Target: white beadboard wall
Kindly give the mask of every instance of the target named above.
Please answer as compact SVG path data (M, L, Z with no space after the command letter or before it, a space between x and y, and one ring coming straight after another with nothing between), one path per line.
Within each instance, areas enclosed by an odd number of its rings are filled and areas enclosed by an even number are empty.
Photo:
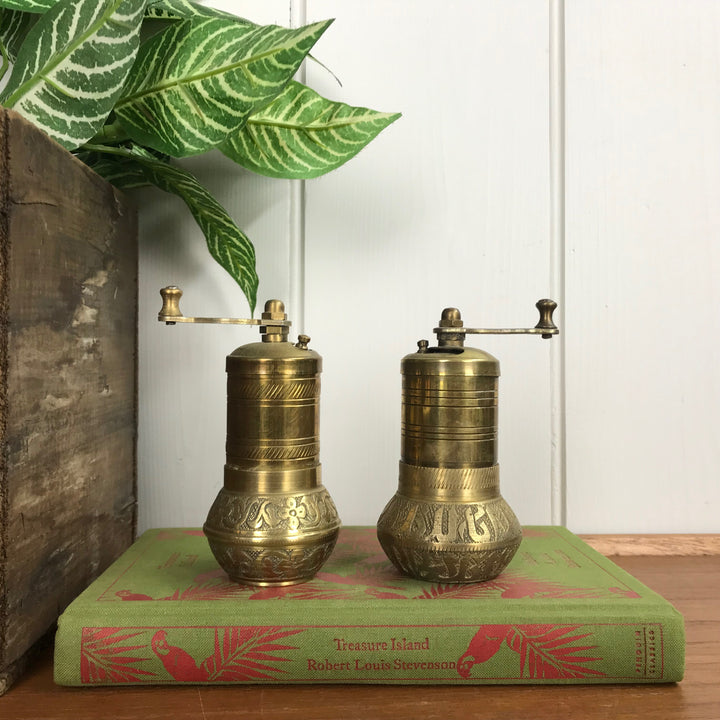
M568 524L592 532L720 532L720 4L710 1L628 0L584 0L566 4L567 155L566 238L567 428Z
M500 440L501 489L524 524L561 522L578 532L719 532L720 301L720 6L714 2L655 0L538 0L468 1L212 0L208 3L260 22L290 24L337 18L312 52L342 80L342 88L320 65L307 63L307 83L329 98L404 114L355 159L330 175L305 183L270 180L247 173L216 154L187 162L255 241L260 278L259 305L270 296L285 299L296 332L307 332L324 359L321 433L324 480L346 524L372 524L396 489L400 434L400 359L431 333L444 306L458 306L468 325L514 326L535 324L537 298L557 295L562 341L519 336L472 341L501 359ZM212 326L161 327L156 321L161 285L180 284L187 315L246 315L245 298L205 250L204 239L178 199L156 192L139 199L141 215L139 526L200 525L222 482L225 431L225 357L235 346L256 340L254 330Z

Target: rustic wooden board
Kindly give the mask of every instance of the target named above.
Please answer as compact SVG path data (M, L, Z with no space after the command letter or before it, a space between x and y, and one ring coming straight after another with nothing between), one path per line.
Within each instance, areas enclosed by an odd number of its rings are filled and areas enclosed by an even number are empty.
M649 535L581 535L582 539L604 555L613 556L655 556L662 555L687 556L720 555L720 534L653 534Z
M31 645L49 629L63 608L132 542L136 513L135 447L136 431L137 213L121 194L14 112L0 109L0 496L0 694Z

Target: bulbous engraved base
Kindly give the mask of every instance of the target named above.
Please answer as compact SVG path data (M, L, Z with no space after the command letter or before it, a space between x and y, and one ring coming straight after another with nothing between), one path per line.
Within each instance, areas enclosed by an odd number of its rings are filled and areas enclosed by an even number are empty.
M502 572L516 553L522 537L520 523L507 502L498 494L494 497L473 502L450 502L408 497L396 492L382 513L377 523L377 536L387 556L401 572L421 580L446 583L469 583L490 580Z
M254 494L234 492L223 487L211 508L203 529L215 558L233 581L245 584L265 586L281 586L301 583L312 579L331 554L338 536L340 521L335 505L326 489L321 485L302 492Z

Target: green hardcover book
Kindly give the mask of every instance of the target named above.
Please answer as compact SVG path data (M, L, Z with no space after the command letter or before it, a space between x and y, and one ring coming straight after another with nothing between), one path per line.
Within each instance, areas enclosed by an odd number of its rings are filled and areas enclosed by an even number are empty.
M680 681L684 670L684 626L682 617L670 604L565 529L557 527L527 527L517 555L504 573L492 581L468 585L436 584L402 577L384 556L372 528L343 528L333 555L312 582L275 589L234 584L215 563L201 530L161 529L148 531L112 566L67 608L59 621L55 651L55 681L63 686L195 683L360 683L451 684L486 683L650 683Z

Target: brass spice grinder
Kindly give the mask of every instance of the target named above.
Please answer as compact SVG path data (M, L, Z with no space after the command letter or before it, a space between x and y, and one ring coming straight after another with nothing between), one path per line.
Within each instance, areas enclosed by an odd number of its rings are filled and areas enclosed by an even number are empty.
M444 309L439 325L434 331L438 338L438 347L430 347L427 340L418 341L418 351L402 358L402 385L401 455L398 490L380 515L377 525L378 538L387 556L400 571L417 579L445 583L468 583L489 580L501 573L517 551L522 535L520 522L500 493L497 451L499 361L489 353L463 345L467 334L538 334L547 339L559 332L551 318L557 303L541 299L536 305L540 313L540 321L534 328L504 329L464 328L459 309Z
M337 539L340 522L334 503L321 481L321 466L319 460L319 411L321 355L308 348L309 337L300 334L297 345L288 342L289 323L281 300L268 300L260 319L218 318L185 318L179 310L180 289L173 286L160 290L164 305L157 318L170 325L179 322L209 322L259 325L262 341L240 346L226 358L227 382L227 435L224 485L211 508L203 529L215 558L232 580L241 583L264 586L290 585L310 580L330 556Z

